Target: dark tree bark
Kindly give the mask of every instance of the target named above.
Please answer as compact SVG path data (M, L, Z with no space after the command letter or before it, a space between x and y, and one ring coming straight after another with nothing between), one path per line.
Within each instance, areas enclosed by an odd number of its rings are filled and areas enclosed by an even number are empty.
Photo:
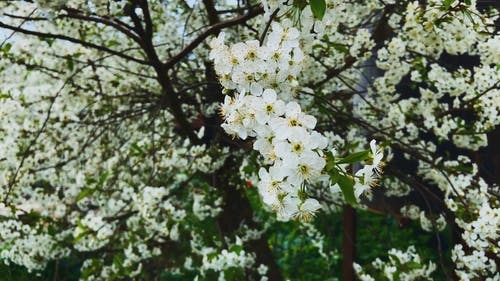
M342 248L343 258L342 268L344 281L355 281L355 274L353 264L355 262L356 248L356 212L354 208L349 205L345 205L343 209L342 226L343 224L343 244Z

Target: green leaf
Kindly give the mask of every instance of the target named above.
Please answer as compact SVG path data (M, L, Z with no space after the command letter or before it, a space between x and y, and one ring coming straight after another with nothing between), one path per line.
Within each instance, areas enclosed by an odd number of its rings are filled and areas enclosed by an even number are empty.
M105 171L100 175L99 180L97 184L97 186L102 187L109 176L111 174L107 171Z
M109 41L108 42L108 47L112 47L120 44L121 43L116 40L111 40Z
M77 195L76 200L77 202L88 196L92 195L95 191L97 189L85 189L83 190Z
M293 6L299 9L299 10L303 10L306 7L307 3L305 0L294 0L293 2Z
M340 173L336 170L335 170L330 173L330 182L333 184L338 183L340 175Z
M245 274L242 268L232 267L230 267L224 270L224 279L230 281L243 280L245 276ZM213 280L211 279L206 279L209 280Z
M125 259L124 254L122 253L118 253L113 256L113 264L118 268L123 268L123 263Z
M143 156L145 153L143 149L136 143L133 143L131 146L131 155L134 156Z
M443 0L442 3L443 5L445 10L449 10L451 6L455 1L456 0Z
M65 56L67 66L70 71L73 71L74 69L74 63L72 57L70 55L66 55L68 56Z
M407 262L407 267L412 270L414 269L418 269L422 268L422 265L420 263L414 262L409 262L408 264Z
M472 166L458 165L459 166L452 167L452 171L453 170L464 173L472 173L473 169L473 167Z
M321 21L326 11L326 1L324 0L310 0L310 5L312 13L315 18Z
M354 183L352 179L348 176L342 175L340 175L337 182L341 189L345 199L347 203L354 206L358 204L357 203L354 193Z
M351 154L344 158L343 158L336 162L338 164L350 164L360 162L367 159L369 156L370 152L368 150L364 150L362 151L356 152Z
M73 238L73 243L76 243L84 237L90 232L81 222L79 219L77 222L77 226L83 230L82 232L77 235L77 236Z
M7 44L3 44L5 45L3 46L1 51L5 53L6 54L8 53L12 46L13 45L9 42L5 43Z
M340 176L340 174L338 168L336 167L334 162L329 160L327 163L327 167L326 168L328 173L330 177L330 183L333 185L337 183ZM330 166L332 167L329 167Z
M470 12L471 11L465 10L463 10L463 14L469 19L471 23L475 24L475 22Z
M333 152L328 151L325 153L326 159L327 157L326 170L328 172L330 172L336 169L335 164L335 158L332 153Z
M243 246L241 245L232 245L229 250L230 252L234 252L238 254L243 250Z
M331 44L334 49L340 52L347 54L349 54L349 49L346 45L335 43L333 43Z
M54 38L39 37L40 40L46 42L49 46L50 47L51 47L55 40Z
M89 233L88 229L87 231L86 229L85 231L81 233L77 236L73 238L73 243L77 243L79 241Z

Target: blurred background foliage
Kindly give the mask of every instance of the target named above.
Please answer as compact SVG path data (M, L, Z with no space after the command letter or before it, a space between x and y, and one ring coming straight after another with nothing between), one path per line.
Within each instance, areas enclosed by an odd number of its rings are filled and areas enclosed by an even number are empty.
M285 279L305 281L320 280L342 280L342 213L327 214L321 211L312 222L321 234L325 236L323 252L327 254L328 259L320 255L310 236L306 234L306 230L296 222L273 222L268 230L269 244L281 269ZM438 267L434 276L436 280L446 280L441 267L450 268L450 264L440 264L438 246L438 236L434 233L423 232L417 220L403 223L391 216L386 216L357 209L356 226L356 262L362 265L366 265L378 257L384 260L387 256L387 251L393 248L404 250L410 245L415 245L418 253L428 261L433 261ZM20 266L0 264L0 281L43 281L48 280L67 281L78 280L80 276L80 267L83 259L76 256L71 256L65 259L51 262L43 272L29 273ZM247 195L257 211L256 216L264 221L268 219L273 220L268 213L259 208L260 202L257 195L252 188L248 188ZM449 228L439 234L444 262L450 260L450 245L446 243L451 240L451 232ZM180 281L193 280L195 276L177 275L165 271L161 276L152 277L151 280Z

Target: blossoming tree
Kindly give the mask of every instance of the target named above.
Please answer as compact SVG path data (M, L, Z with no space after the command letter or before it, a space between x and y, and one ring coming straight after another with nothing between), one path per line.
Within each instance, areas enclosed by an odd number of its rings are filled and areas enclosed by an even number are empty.
M469 0L395 1L391 0L343 1L330 0L256 1L36 0L0 2L0 139L0 259L7 264L21 265L29 271L42 271L48 264L71 256L81 261L80 280L175 280L284 280L281 264L268 239L278 225L293 221L294 230L314 241L319 258L331 260L331 252L322 251L327 235L315 219L319 215L330 219L345 206L378 213L388 213L420 222L422 229L437 235L440 265L418 255L418 244L388 251L389 259L378 259L367 265L351 264L360 280L430 280L435 270L452 280L498 280L500 222L498 158L500 91L500 38L497 27L498 9ZM454 235L449 256L443 256L440 232L448 228ZM380 198L396 198L386 209L380 208Z

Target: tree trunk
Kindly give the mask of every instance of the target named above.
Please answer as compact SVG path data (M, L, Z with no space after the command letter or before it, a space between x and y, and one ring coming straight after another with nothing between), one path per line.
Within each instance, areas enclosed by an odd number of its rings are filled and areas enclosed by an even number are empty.
M355 261L355 255L356 247L355 249L356 237L356 212L354 208L346 204L343 209L343 266L342 264L343 272L343 281L355 281L355 274L353 264Z

